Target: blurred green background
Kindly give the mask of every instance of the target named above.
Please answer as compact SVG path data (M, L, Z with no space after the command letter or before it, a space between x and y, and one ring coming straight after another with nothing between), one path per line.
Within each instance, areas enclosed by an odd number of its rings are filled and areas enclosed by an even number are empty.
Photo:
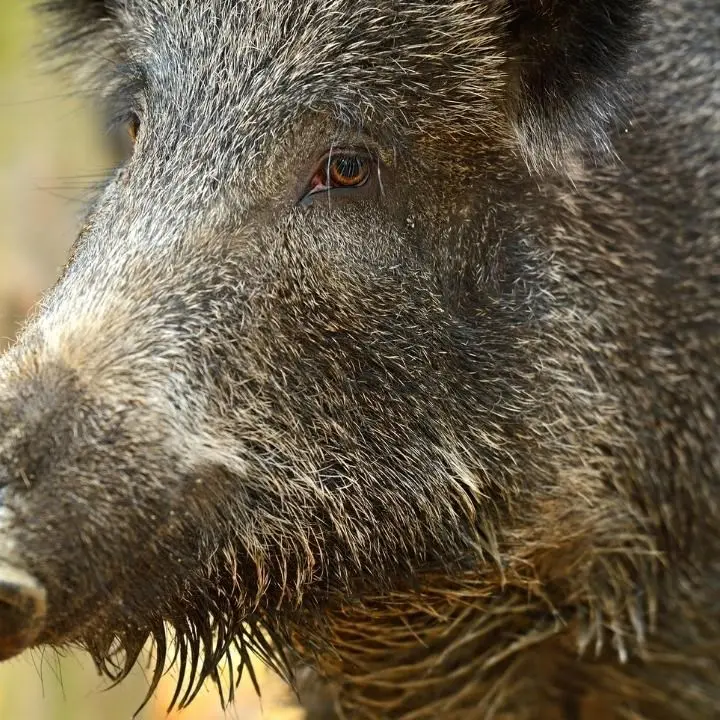
M65 78L49 74L38 53L48 39L40 17L32 11L32 0L0 0L0 349L8 346L39 294L53 282L63 264L92 185L101 179L108 165L100 123L93 116L86 98L75 92ZM105 692L107 684L95 674L92 666L81 653L60 658L52 652L36 651L0 666L0 720L130 720L145 694L148 682L140 668L118 688ZM265 676L262 709L248 681L242 684L236 705L226 716L246 720L262 717L272 720L299 718L300 713L282 707L286 697L277 680ZM224 716L210 688L189 710L169 717L191 720L213 720ZM172 686L172 674L148 707L137 718L141 720L168 717L165 710Z

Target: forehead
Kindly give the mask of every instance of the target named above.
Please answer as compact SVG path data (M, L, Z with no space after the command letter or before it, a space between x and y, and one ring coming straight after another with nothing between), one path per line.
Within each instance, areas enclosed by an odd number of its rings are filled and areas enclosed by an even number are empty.
M467 125L474 115L492 112L491 100L501 84L502 54L498 51L497 16L474 3L400 2L393 0L173 0L131 0L118 10L118 40L144 77L149 91L182 102L225 113L230 106L254 116L256 122L277 122L278 117L296 115L299 110L329 110L352 125L362 125L372 118L387 124L412 122L442 110L443 122Z

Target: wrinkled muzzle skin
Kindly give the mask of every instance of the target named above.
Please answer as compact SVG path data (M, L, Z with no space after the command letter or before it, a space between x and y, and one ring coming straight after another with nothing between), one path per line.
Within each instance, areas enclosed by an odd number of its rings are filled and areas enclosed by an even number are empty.
M235 642L245 663L250 646L298 686L312 717L573 718L712 718L720 707L720 567L718 563L718 203L716 10L689 0L672 9L635 2L305 2L67 0L50 3L81 76L131 129L135 146L91 206L67 267L0 366L0 658L40 645L86 647L106 674L121 678L151 636L156 641L157 681L171 647L165 628L173 628L181 675L176 702L185 703ZM334 157L346 154L371 168L357 187L323 187ZM699 62L659 63L686 54L691 43Z

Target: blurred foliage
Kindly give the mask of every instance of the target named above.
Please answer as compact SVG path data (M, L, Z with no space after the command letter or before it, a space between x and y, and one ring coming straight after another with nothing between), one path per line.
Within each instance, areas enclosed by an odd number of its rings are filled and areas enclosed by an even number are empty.
M45 38L41 20L31 9L31 0L0 0L0 348L8 343L39 296L56 278L75 234L78 218L94 184L101 180L108 166L99 124L80 95L72 92L62 78L42 72L38 49ZM98 677L87 657L80 653L59 655L39 650L0 666L0 719L5 720L130 720L145 696L148 683L141 666L118 687L106 692L107 682ZM170 718L188 720L214 720L224 717L214 691L209 687L186 712L165 714L174 685L171 674L138 719ZM301 713L282 706L288 696L279 683L258 668L263 688L262 717L272 720L299 718ZM236 705L228 711L227 717L248 720L261 717L261 706L248 679L241 684Z

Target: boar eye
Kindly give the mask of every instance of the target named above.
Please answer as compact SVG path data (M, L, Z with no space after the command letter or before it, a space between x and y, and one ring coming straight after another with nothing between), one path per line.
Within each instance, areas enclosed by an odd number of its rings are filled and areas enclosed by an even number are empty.
M355 155L346 156L340 155L332 158L326 167L325 176L325 185L329 187L341 188L354 187L358 187L364 184L367 180L369 176L370 164L368 159L361 156Z
M110 149L116 164L124 164L132 157L141 126L140 118L136 113L130 112L110 121L109 133Z
M137 140L138 135L140 130L140 119L136 113L132 113L126 123L127 134L128 134L131 145L134 146Z
M339 194L339 191L352 191L367 185L372 176L373 160L367 153L353 150L337 150L324 156L317 166L300 204L307 205L312 204L312 196L322 192Z

